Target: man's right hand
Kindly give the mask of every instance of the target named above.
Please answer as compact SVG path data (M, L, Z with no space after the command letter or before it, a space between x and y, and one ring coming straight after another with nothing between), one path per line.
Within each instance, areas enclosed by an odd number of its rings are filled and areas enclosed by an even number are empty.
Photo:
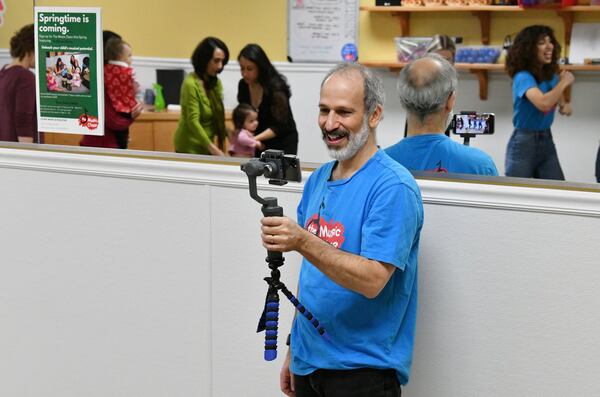
M282 392L287 396L291 397L295 397L295 393L294 376L290 370L290 363L291 359L290 352L289 347L280 373L280 387Z

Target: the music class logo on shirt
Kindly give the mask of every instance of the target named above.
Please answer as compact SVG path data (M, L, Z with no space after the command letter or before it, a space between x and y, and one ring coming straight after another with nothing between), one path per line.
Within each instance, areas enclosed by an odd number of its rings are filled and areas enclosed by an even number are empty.
M328 243L337 248L341 248L342 245L345 239L344 234L345 227L342 223L334 221L328 222L322 218L318 214L314 214L306 223L305 228L311 233L316 235Z

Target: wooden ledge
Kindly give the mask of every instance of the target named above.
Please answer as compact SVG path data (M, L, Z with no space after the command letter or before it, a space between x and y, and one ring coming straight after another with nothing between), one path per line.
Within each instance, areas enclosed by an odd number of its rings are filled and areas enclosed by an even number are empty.
M481 100L487 100L488 96L488 83L489 79L488 72L504 72L505 68L505 64L489 64L475 63L471 64L467 63L456 63L455 66L456 70L468 71L476 75L479 80L479 96ZM384 61L366 61L361 63L365 66L375 68L384 68L388 69L392 72L398 72L407 64L402 62ZM600 65L561 65L559 69L569 70L573 72L600 72ZM570 90L566 93L570 98Z
M562 18L565 29L565 34L564 39L566 47L570 46L571 35L575 12L600 12L600 6L575 6L559 8L554 7L550 8L525 8L518 6L482 5L480 6L360 6L360 10L375 13L388 13L398 18L400 23L401 31L401 36L410 36L410 13L419 12L470 12L480 20L481 36L482 44L489 44L491 27L491 12L527 12L554 11Z

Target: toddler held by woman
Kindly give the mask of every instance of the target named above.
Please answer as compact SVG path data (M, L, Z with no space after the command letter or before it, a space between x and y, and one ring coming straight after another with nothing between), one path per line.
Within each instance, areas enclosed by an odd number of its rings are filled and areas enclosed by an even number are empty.
M233 110L232 117L235 129L235 131L229 137L230 143L228 151L231 156L240 157L253 157L256 149L262 150L263 144L253 136L258 126L258 113L256 109L250 105L245 103L241 103Z
M116 111L122 113L131 113L138 103L136 96L136 92L139 85L135 80L134 74L134 70L131 66L132 49L126 42L119 38L113 37L106 44L104 56L108 63L104 66L104 80L106 91Z
M136 95L139 88L139 84L135 79L134 69L131 67L132 61L132 50L128 43L127 43L119 37L113 37L107 41L104 51L104 55L107 62L104 66L104 83L107 96L116 112L125 114L131 118L134 109L139 108L140 104L136 99ZM128 142L129 138L127 130L116 132L116 137L119 148L124 149L128 147Z

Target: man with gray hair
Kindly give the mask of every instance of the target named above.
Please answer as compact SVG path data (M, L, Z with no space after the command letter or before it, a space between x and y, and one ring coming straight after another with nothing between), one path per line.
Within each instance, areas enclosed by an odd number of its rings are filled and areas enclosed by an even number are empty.
M418 243L423 220L423 210L419 189L410 173L376 146L375 131L383 112L383 88L380 80L364 67L354 64L341 64L328 73L321 85L318 122L325 145L334 160L315 170L306 183L297 211L298 223L286 217L268 217L261 220L263 246L271 251L298 251L303 257L298 288L299 300L311 310L326 330L327 336L323 337L315 330L313 322L302 316L296 316L290 337L291 345L282 368L280 378L281 389L287 396L354 396L383 397L400 396L400 384L407 383L411 364L416 316Z
M385 150L388 155L409 169L413 170L490 175L498 175L495 164L489 155L478 149L466 146L454 141L444 134L453 117L453 108L456 100L457 74L453 66L444 58L436 54L429 54L412 62L401 71L398 83L400 100L407 113L408 136Z

